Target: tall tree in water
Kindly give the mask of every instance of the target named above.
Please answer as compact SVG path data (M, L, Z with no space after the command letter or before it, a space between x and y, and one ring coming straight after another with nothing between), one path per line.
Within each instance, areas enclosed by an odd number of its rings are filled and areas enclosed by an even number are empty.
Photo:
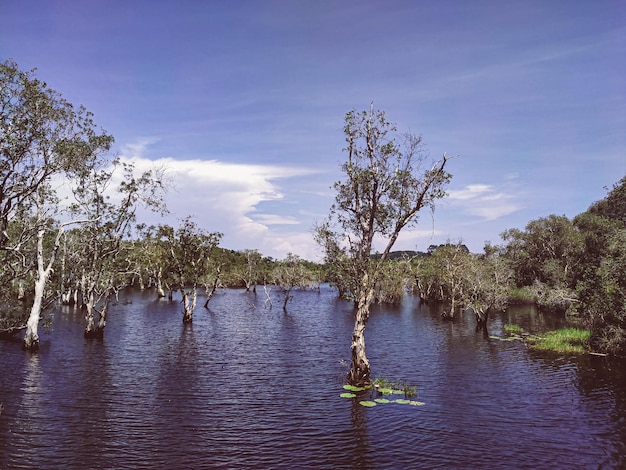
M370 383L370 365L366 355L364 332L369 318L371 304L375 296L375 286L384 263L402 230L417 223L419 211L425 208L434 209L436 201L445 196L444 188L452 176L444 169L449 159L445 154L441 159L431 162L423 146L421 137L409 133L400 135L394 125L386 120L384 111L375 110L372 105L369 111L358 112L354 109L346 114L344 132L347 144L347 160L341 167L346 179L334 183L336 195L328 220L318 225L315 231L317 240L327 253L327 263L341 260L340 268L351 281L345 284L350 286L356 309L356 314L351 346L351 364L348 380L352 385L364 385ZM383 247L381 256L376 259L371 258L375 240Z

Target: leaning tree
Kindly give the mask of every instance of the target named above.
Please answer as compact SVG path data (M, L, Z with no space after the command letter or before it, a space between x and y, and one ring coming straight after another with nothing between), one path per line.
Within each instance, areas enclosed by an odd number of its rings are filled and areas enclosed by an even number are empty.
M370 383L370 365L366 355L364 334L381 269L402 230L416 224L419 211L424 208L434 209L435 202L445 196L444 188L452 176L444 169L449 159L445 154L440 160L430 162L420 136L409 134L398 134L395 125L387 121L384 112L374 109L372 104L369 111L358 112L354 109L346 114L344 131L347 144L347 161L340 167L346 178L334 184L336 195L327 220L315 228L316 241L326 250L328 264L339 259L341 272L337 276L348 279L356 307L356 314L351 346L351 364L348 380L352 385L365 385ZM382 254L374 260L372 252L375 239L383 245Z

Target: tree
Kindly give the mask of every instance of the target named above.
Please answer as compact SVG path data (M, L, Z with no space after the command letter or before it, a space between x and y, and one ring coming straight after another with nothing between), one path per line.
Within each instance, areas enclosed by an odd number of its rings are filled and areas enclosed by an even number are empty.
M262 255L258 250L246 249L241 252L241 254L245 259L245 266L240 271L239 275L245 286L246 292L250 291L251 287L253 292L256 292L256 285L259 279L260 264L262 259Z
M606 198L593 204L588 211L578 215L573 221L584 241L584 251L581 255L581 260L578 266L576 292L579 302L571 310L580 315L591 330L590 345L596 350L615 355L626 356L626 222L624 215L626 188L626 176L615 185Z
M426 166L428 157L423 147L421 138L411 134L397 135L396 127L386 120L384 112L375 111L372 104L369 111L357 112L353 110L346 114L344 130L347 144L347 160L341 167L345 180L334 183L336 195L328 220L316 226L316 239L325 248L327 264L339 259L343 276L350 278L349 285L355 300L356 314L351 346L351 364L348 380L352 385L362 385L370 382L370 365L366 355L364 333L381 268L402 230L416 223L418 212L425 207L433 210L436 201L445 196L444 187L452 177L444 170L449 158L445 155L439 160ZM374 260L371 255L375 238L384 247L380 258Z
M172 281L172 285L181 293L183 306L183 323L192 323L197 300L197 290L202 277L209 271L209 262L222 237L222 233L214 232L210 233L199 228L190 217L186 217L178 229L165 225L159 227L158 237L168 253L168 275Z
M123 243L132 235L138 207L143 206L158 212L166 211L163 199L165 189L162 183L161 170L148 170L137 176L133 165L121 162L117 159L109 162L94 154L91 164L85 171L78 172L74 176L76 184L73 188L74 201L70 208L73 216L87 221L81 224L81 230L72 238L76 244L71 248L79 254L72 266L72 277L77 280L81 293L82 302L86 312L86 322L85 337L102 337L106 322L108 306L111 296L121 288L127 285L129 276L133 274L133 266L123 252L131 249L132 245ZM113 186L117 175L122 177L119 185ZM94 311L99 314L98 324L95 323Z
M0 249L8 244L7 229L10 221L20 207L28 204L32 197L55 176L82 168L93 153L101 149L108 150L113 140L111 136L96 131L91 114L83 107L76 109L58 93L34 77L35 70L27 72L20 71L14 61L0 62Z
M473 310L477 323L477 329L483 329L486 333L489 310L496 310L503 311L508 304L508 296L510 291L513 273L508 262L502 254L502 249L491 245L487 243L484 248L484 256L471 255L466 269L467 286L464 293L464 306Z
M292 299L291 292L294 288L299 288L304 289L311 284L311 272L305 268L301 259L296 254L288 253L287 257L276 265L272 273L272 279L274 284L280 289L283 294L283 310L287 311L287 303Z
M599 215L609 219L617 220L621 221L624 226L626 226L626 176L625 174L618 183L615 183L605 198L593 204L589 209L590 213Z
M564 216L552 215L531 221L526 226L525 230L511 229L504 232L501 236L506 243L504 255L511 263L518 287L527 287L540 306L565 310L575 301L574 289L577 281L576 274L579 270L578 266L581 262L584 249L584 242L580 233L571 220Z
M0 249L11 255L4 258L8 261L22 260L10 266L10 271L19 284L18 291L22 290L27 277L34 290L24 343L28 349L36 349L38 344L37 330L46 290L46 283L52 272L64 225L57 226L53 216L60 210L53 182L88 170L95 157L109 149L113 139L110 135L96 130L90 113L83 107L76 109L56 92L34 77L35 71L21 72L14 61L0 62ZM50 248L48 260L44 260L46 232L57 230L56 240Z

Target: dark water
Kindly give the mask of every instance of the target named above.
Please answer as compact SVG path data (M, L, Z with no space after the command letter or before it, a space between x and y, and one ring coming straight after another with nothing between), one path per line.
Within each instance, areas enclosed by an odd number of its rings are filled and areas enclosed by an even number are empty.
M417 386L421 407L388 403L369 409L339 395L343 392L353 320L351 304L336 300L330 288L297 294L285 314L277 301L272 310L263 309L264 296L233 290L221 292L210 302L210 310L196 309L193 326L182 326L180 304L154 300L153 293L129 293L111 312L103 341L84 339L81 311L58 310L51 330L43 330L41 349L36 355L21 350L19 345L0 342L0 401L5 406L0 419L0 468L111 468L491 468L619 468L626 465L626 380L624 370L600 357L552 357L528 352L521 343L492 340L475 331L471 316L449 324L411 297L400 307L374 308L365 336L374 375L401 380ZM490 321L490 335L500 335L503 323L517 323L534 332L560 326L557 320L520 307Z

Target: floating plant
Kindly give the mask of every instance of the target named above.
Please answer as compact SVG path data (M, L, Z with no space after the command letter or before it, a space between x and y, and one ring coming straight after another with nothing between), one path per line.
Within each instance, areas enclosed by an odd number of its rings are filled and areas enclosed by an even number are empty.
M366 407L373 407L379 404L387 404L391 403L402 404L406 404L414 406L422 406L426 403L418 401L407 399L416 395L416 388L404 384L404 389L400 389L402 384L395 383L382 379L377 379L373 384L367 387L360 387L347 384L342 386L346 392L341 393L339 397L352 399L357 397L357 392L369 390L371 399L365 400L360 400L359 405ZM404 395L404 398L390 399L382 397L386 395ZM372 395L379 395L374 399ZM377 393L373 394L374 390Z
M363 400L364 401L360 401L359 404L366 407L373 407L377 405L377 403L373 401Z

